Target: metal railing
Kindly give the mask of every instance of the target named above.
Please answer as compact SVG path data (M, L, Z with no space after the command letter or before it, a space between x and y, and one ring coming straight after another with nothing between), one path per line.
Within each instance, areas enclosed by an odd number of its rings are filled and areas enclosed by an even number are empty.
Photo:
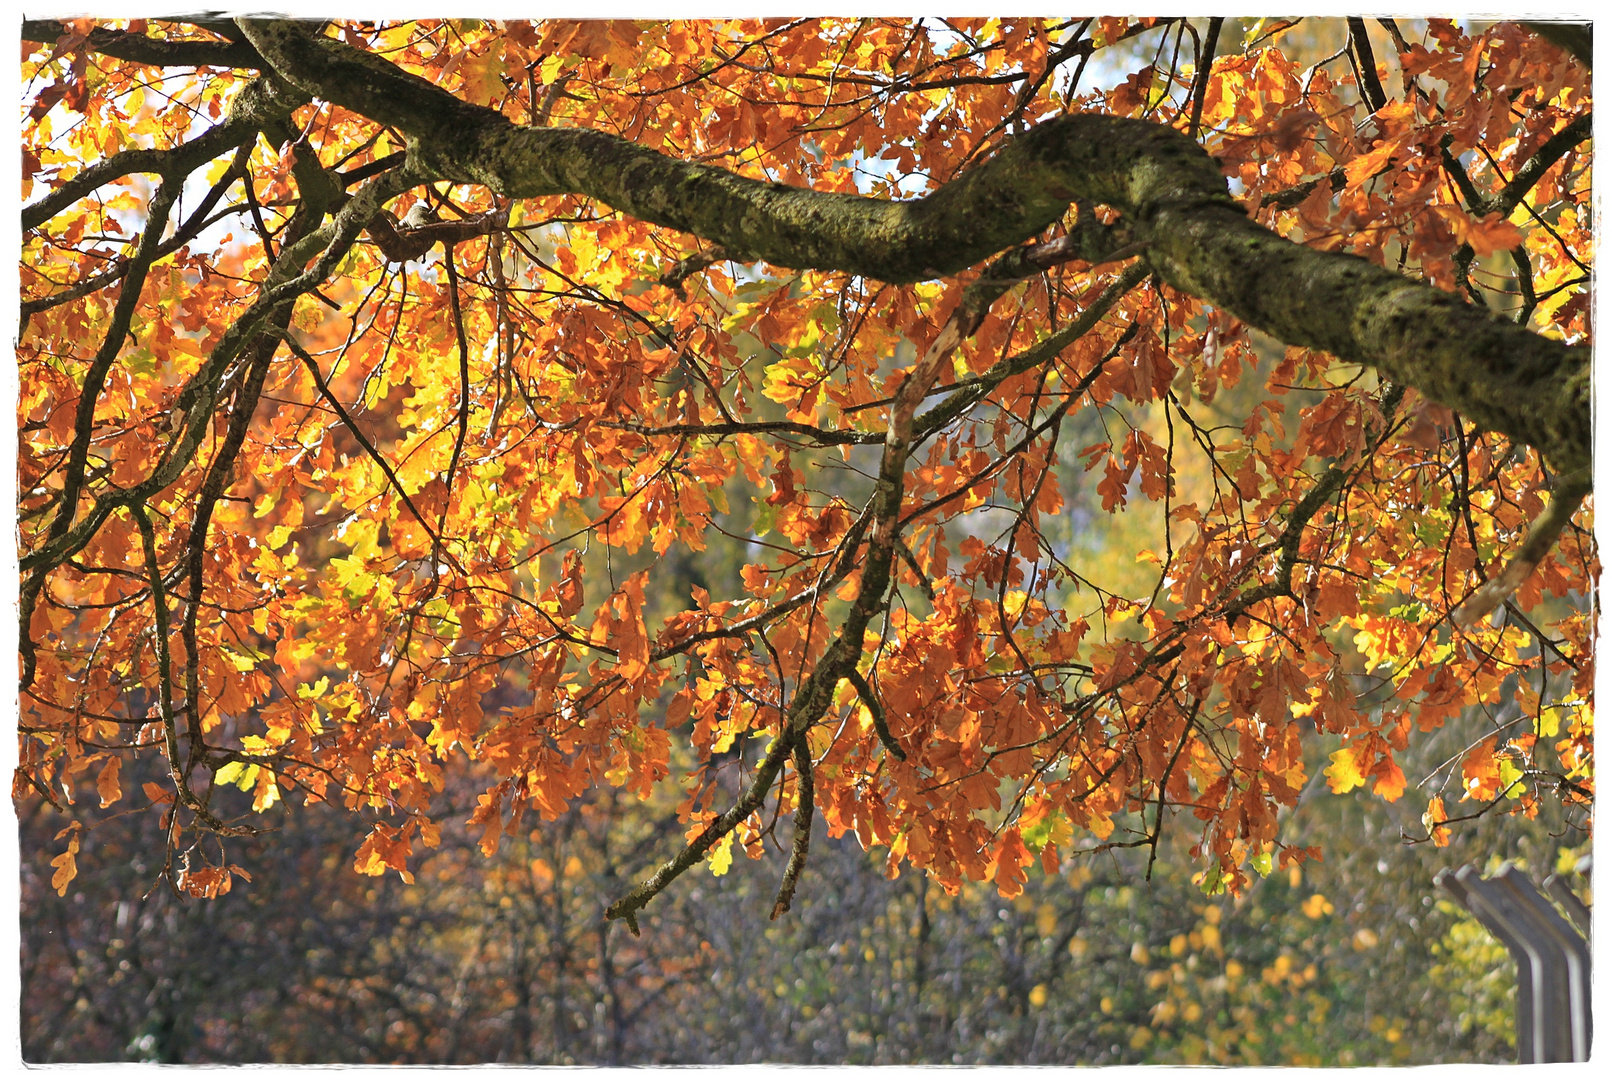
M1590 911L1558 875L1545 879L1544 888L1569 916L1565 919L1523 872L1508 863L1487 880L1471 865L1438 873L1434 882L1446 890L1510 951L1517 964L1517 1051L1520 1064L1588 1061L1591 1042L1591 961L1589 947Z

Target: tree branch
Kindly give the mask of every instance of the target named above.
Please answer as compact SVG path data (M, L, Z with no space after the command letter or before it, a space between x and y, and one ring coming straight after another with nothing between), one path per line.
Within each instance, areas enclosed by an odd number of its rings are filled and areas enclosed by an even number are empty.
M1376 71L1376 63L1363 18L1350 16L1347 20L1352 45L1358 63L1362 93L1374 113L1382 109L1387 103L1387 98Z
M791 851L781 886L770 919L775 920L790 909L793 896L809 852L810 836L814 818L814 786L811 757L806 738L802 736L795 741L793 755L797 778L797 794Z
M856 670L868 624L885 603L899 529L906 463L914 445L913 426L916 410L944 364L964 338L963 327L974 328L983 316L982 306L1002 293L1011 282L986 278L971 286L916 364L899 385L893 401L878 478L870 503L872 527L857 593L835 639L795 691L782 726L741 797L645 881L606 909L606 919L624 918L631 932L638 935L636 914L723 837L760 806L784 762L828 708L837 684Z
M1548 169L1575 147L1590 137L1593 131L1593 113L1585 112L1543 143L1494 198L1487 204L1487 211L1508 213L1517 206Z
M855 689L860 699L869 710L875 732L887 751L900 760L906 760L907 755L894 738L888 727L886 717L882 706L868 682L855 667L847 671L845 677Z
M183 174L167 176L149 201L145 225L128 266L127 278L115 304L100 348L84 373L75 414L73 439L68 447L55 514L45 534L44 547L63 546L73 528L86 479L89 446L94 432L96 408L113 363L123 348L148 273L157 256L162 233L183 186ZM30 630L33 612L47 575L56 563L52 560L30 561L25 555L20 568L27 573L19 592L19 644L23 660L20 689L29 688L37 667Z
M1557 46L1577 60L1588 70L1592 63L1593 45L1591 25L1586 23L1537 21L1525 21L1521 24L1530 31Z
M1218 164L1182 133L1146 122L1086 114L1062 115L1008 144L997 156L919 199L900 203L753 181L714 167L681 162L599 131L520 127L354 46L313 34L305 23L240 20L243 31L281 75L303 90L403 131L416 166L443 179L482 184L511 199L580 192L645 221L693 233L741 258L797 268L834 269L896 283L950 275L1037 233L1061 216L1071 201L1119 208L1138 241L1151 241L1147 261L1172 286L1220 307L1286 343L1324 350L1346 361L1367 364L1509 437L1536 447L1564 472L1589 463L1589 350L1556 342L1352 255L1317 251L1291 243L1251 221L1228 193Z
M244 86L232 104L225 120L192 140L168 150L143 149L123 151L87 167L46 196L22 210L21 221L24 232L41 225L72 204L105 184L134 173L184 174L232 149L252 140L263 127L286 116L305 100L271 78L260 78Z
M131 32L98 27L91 30L81 43L81 47L114 58L147 65L167 67L201 67L262 69L266 66L261 56L245 41L190 41L155 38ZM21 40L44 43L57 42L74 34L71 28L57 20L25 20L22 27Z
M1211 18L1204 43L1201 49L1191 94L1191 110L1187 132L1188 138L1197 138L1207 88L1211 73L1219 36L1224 20L1223 18Z
M227 189L237 180L246 177L245 170L252 144L246 143L238 147L234 162L175 233L157 249L155 258L159 259L184 247L215 219L210 216ZM83 280L59 292L40 298L23 302L19 307L22 320L35 313L66 303L99 290L125 277L133 265L132 260L125 260L103 273ZM227 209L219 215L226 216L232 211Z
M60 535L54 535L19 559L20 570L31 575L21 592L21 622L25 641L32 601L50 568L84 548L114 510L146 499L175 481L193 459L210 426L218 398L227 381L226 373L259 334L281 303L319 285L349 249L366 222L379 212L381 204L415 183L405 169L379 177L365 185L325 227L311 232L283 248L257 300L225 331L205 364L188 381L175 402L172 421L177 434L153 472L132 487L112 490L99 497L90 511ZM25 661L23 687L32 679L32 667Z
M1470 627L1508 599L1546 557L1584 498L1591 490L1591 474L1588 467L1559 479L1548 506L1532 524L1523 542L1513 554L1503 571L1477 589L1451 613L1451 619L1457 626Z

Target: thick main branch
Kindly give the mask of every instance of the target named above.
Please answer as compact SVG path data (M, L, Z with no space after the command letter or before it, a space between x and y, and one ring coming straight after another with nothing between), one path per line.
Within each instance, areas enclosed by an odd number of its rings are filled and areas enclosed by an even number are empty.
M1167 282L1290 344L1325 350L1343 360L1366 364L1493 429L1539 449L1561 470L1577 469L1590 461L1589 350L1538 336L1449 295L1350 255L1316 251L1285 240L1255 223L1229 195L1219 167L1197 144L1167 126L1099 115L1067 115L1042 124L1005 147L997 156L916 201L894 202L760 182L709 166L680 161L600 131L516 126L495 110L471 104L373 54L313 32L306 22L241 20L245 35L280 75L303 90L405 132L416 168L442 178L477 183L514 199L580 192L627 214L720 244L735 258L764 260L783 267L841 270L893 283L951 275L1036 234L1058 219L1071 202L1107 204L1121 210L1137 240L1151 242L1146 259Z

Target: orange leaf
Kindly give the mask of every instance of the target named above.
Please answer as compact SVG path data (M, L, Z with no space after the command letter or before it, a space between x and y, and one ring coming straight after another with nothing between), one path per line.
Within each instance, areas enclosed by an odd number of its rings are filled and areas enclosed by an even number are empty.
M1406 780L1402 770L1389 753L1381 756L1370 772L1375 779L1373 792L1390 802L1396 801L1405 792Z
M1441 797L1435 796L1429 802L1427 810L1421 818L1437 848L1447 846L1450 840L1451 830L1443 824L1448 820L1444 802Z
M77 874L76 855L80 848L82 826L78 822L74 822L56 834L56 839L68 838L67 849L61 854L52 859L51 865L56 868L51 881L52 887L61 895L65 895L67 887Z
M1463 784L1468 799L1492 800L1498 793L1500 781L1499 766L1492 741L1485 739L1469 751L1462 762Z
M119 773L121 762L117 756L110 757L97 776L97 792L101 798L100 806L105 808L121 799L121 789L119 783Z
M1400 143L1396 140L1389 140L1367 153L1359 156L1347 163L1345 170L1347 181L1346 190L1358 187L1366 181L1389 167L1395 154L1400 150Z
M1024 869L1033 859L1023 843L1018 828L1008 829L998 843L994 859L994 880L1002 897L1013 898L1022 893L1027 876Z
M1470 223L1464 238L1472 247L1477 256L1482 257L1500 251L1509 251L1522 244L1525 238L1521 230L1496 211L1488 215L1479 221Z
M561 615L568 618L573 617L579 612L584 602L584 593L581 568L582 560L579 552L573 550L567 552L564 561L562 579L554 587L554 596L558 601Z

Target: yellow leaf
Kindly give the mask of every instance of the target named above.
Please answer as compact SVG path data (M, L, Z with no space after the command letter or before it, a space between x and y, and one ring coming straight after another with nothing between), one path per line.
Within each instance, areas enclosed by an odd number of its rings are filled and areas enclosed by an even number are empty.
M1560 726L1560 707L1556 708L1548 708L1541 711L1536 726L1536 734L1543 738L1554 738L1558 735Z
M463 96L477 105L489 105L504 91L500 76L504 68L504 58L502 47L493 47L480 56L468 56L460 66L463 82Z
M1345 793L1365 783L1365 778L1354 756L1354 750L1350 747L1344 747L1330 755L1331 765L1324 770L1331 790L1336 793Z
M279 799L279 787L275 775L271 770L259 767L253 803L253 810L260 813L273 806Z
M1510 756L1503 756L1498 758L1496 792L1509 797L1517 797L1516 787L1524 775Z
M210 186L217 183L232 165L232 159L228 157L220 157L211 164L204 172L205 182Z
M721 876L726 874L730 868L733 860L732 849L733 833L725 834L713 847L708 856L709 869L713 876Z

